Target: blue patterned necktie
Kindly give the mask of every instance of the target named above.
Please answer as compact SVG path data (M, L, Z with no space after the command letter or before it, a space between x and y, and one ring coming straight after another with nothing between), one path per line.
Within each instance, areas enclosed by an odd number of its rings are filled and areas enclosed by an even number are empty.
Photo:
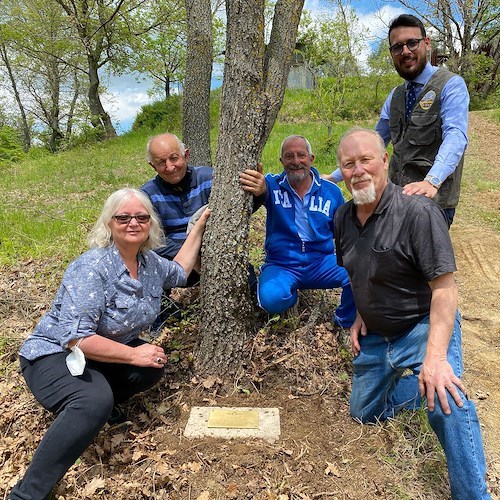
M407 86L406 102L405 111L405 117L407 122L412 112L415 105L416 99L416 89L418 84L414 82L409 82Z

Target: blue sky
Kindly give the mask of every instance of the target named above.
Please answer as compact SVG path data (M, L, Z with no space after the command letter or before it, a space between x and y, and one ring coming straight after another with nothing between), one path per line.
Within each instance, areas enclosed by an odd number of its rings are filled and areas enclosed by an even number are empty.
M138 82L134 74L128 74L118 77L113 77L108 82L104 81L108 91L103 97L103 103L105 108L110 114L119 133L129 130L137 113L144 104L152 102L147 92L149 86L147 82L142 81ZM354 0L352 4L358 16L362 31L368 35L366 51L358 55L361 61L366 60L370 50L370 45L386 36L388 22L405 10L393 4L386 4L381 7L375 6L375 0ZM304 8L314 14L319 14L323 11L328 12L332 10L332 4L326 0L306 0ZM213 78L213 87L221 85L221 80Z

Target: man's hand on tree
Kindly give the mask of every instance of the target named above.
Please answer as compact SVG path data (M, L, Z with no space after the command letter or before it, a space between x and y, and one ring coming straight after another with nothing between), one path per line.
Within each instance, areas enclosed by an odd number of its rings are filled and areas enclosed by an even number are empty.
M242 189L249 192L255 196L260 196L266 192L266 184L264 176L262 172L263 168L262 163L257 163L257 170L249 169L244 170L240 175L240 181Z

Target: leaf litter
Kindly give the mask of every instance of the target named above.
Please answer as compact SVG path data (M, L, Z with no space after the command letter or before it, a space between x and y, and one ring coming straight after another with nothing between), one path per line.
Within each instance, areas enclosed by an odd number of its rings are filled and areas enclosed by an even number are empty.
M315 499L449 499L445 462L433 433L421 423L422 417L409 415L382 426L362 426L350 420L348 404L351 372L347 332L332 325L331 314L338 300L337 291L308 291L301 293L298 307L289 316L271 317L260 313L257 318L259 329L246 347L248 356L234 380L226 381L219 377L199 378L193 371L192 363L197 337L197 289L177 290L179 300L191 303L187 316L178 323L168 326L156 341L168 351L175 351L175 361L166 366L166 375L160 384L146 393L132 398L124 407L131 424L128 428L115 430L105 427L56 487L54 497L60 500L85 499L258 499L268 500ZM4 497L24 473L36 448L54 417L36 402L19 373L17 350L40 316L49 306L59 278L52 273L56 264L28 261L15 268L1 268L0 288L2 295L0 325L4 334L2 339L0 387L0 491ZM249 439L229 441L211 438L190 440L182 436L191 406L214 406L277 407L280 411L282 437L275 444Z

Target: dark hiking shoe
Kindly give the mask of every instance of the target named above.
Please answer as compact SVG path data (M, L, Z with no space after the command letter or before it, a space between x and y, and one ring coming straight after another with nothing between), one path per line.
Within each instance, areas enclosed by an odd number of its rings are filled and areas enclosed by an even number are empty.
M119 406L115 405L112 410L111 414L107 421L109 426L109 430L122 429L127 428L132 425L132 422L128 420L126 415L123 411Z

